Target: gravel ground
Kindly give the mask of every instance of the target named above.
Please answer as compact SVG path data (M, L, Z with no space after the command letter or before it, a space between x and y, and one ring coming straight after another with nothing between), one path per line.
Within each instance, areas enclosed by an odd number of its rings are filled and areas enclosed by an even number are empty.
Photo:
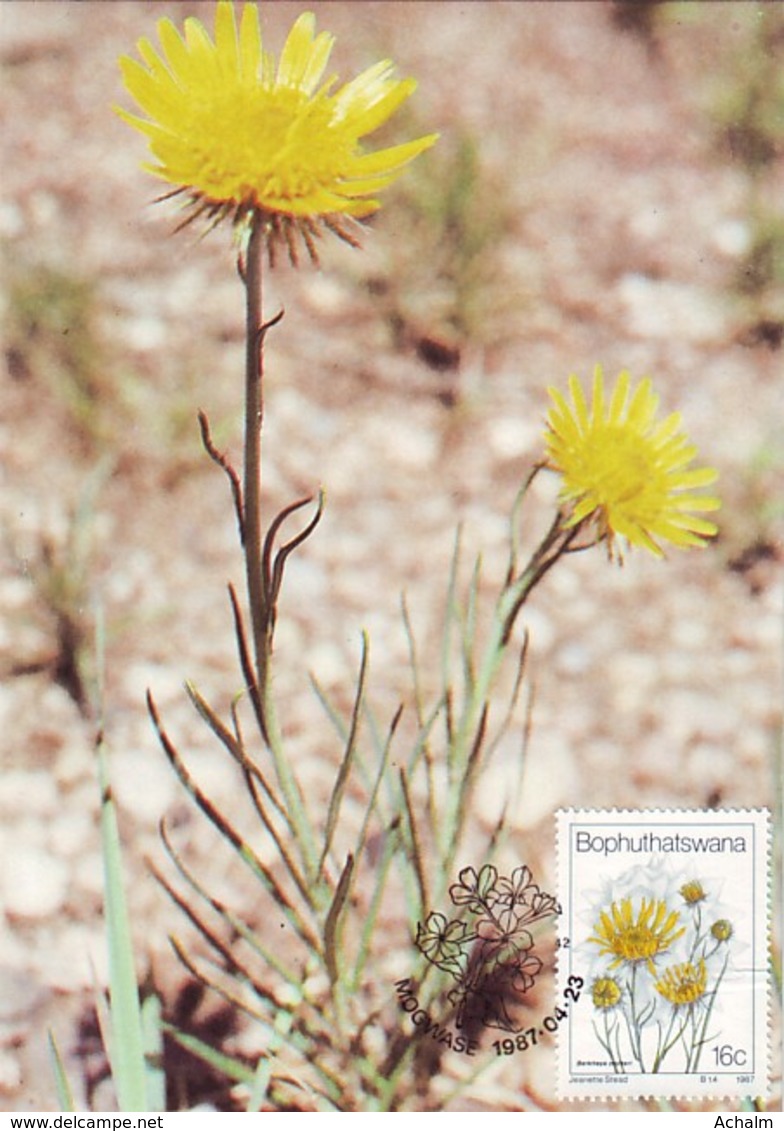
M349 696L363 627L370 631L374 697L383 718L409 687L398 596L404 591L426 652L435 639L456 525L461 524L467 561L481 550L487 596L505 569L506 514L540 445L547 386L602 366L653 377L667 411L679 409L704 461L718 468L724 505L717 545L661 562L635 551L620 570L596 551L559 564L527 612L535 695L522 801L513 816L515 849L554 887L553 811L560 806L772 806L779 788L771 765L780 729L782 407L781 352L784 294L775 279L741 290L763 209L782 197L782 162L747 165L715 119L719 89L743 71L764 4L661 5L649 32L623 26L609 3L335 3L314 5L320 24L337 34L336 65L342 76L386 54L419 80L412 129L441 131L443 160L471 138L478 163L468 223L496 223L461 295L440 276L402 188L370 231L363 252L325 244L321 271L281 267L267 284L267 310L285 304L286 318L269 342L266 483L271 506L325 485L329 504L322 527L292 566L280 624L278 685L293 754L314 797L326 789L322 718L303 673L311 671L340 702ZM157 187L139 168L144 146L109 109L122 100L115 59L153 31L154 16L208 11L196 3L6 2L0 6L4 198L0 206L6 359L0 420L0 673L0 1105L15 1110L56 1108L45 1044L47 1027L55 1029L82 1097L99 1063L87 1021L94 975L105 976L93 721L85 711L66 633L90 630L92 599L100 596L106 623L106 729L131 881L129 890L141 961L172 996L180 978L165 939L182 924L147 873L146 857L160 858L156 825L166 812L188 825L183 798L152 733L142 700L149 686L215 798L231 805L232 786L181 692L187 676L218 702L228 702L238 682L224 583L241 575L225 481L200 453L195 408L207 409L220 444L238 453L242 352L241 295L226 234L172 236L172 209L149 205ZM515 1111L504 1077L490 1077L471 1092L476 1105ZM476 826L489 827L509 783L500 775L483 783ZM276 50L299 7L265 4L265 27ZM552 494L542 487L531 501L531 545L546 521ZM528 1068L545 1102L554 1102L544 1055ZM773 10L768 51L784 50L784 15ZM93 1103L108 1108L112 1095L100 1086ZM192 852L206 852L193 825Z

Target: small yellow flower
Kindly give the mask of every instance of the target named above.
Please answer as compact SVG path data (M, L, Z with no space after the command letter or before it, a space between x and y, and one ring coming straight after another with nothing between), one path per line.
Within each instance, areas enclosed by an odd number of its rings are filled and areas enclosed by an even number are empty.
M692 880L683 884L679 890L680 894L688 905L694 905L702 901L707 898L706 893L701 883L696 880Z
M657 423L658 397L653 394L650 378L643 379L632 392L629 372L621 372L608 404L605 400L602 369L596 366L590 410L577 377L570 376L571 405L557 389L549 389L554 405L548 414L546 435L547 465L562 475L561 501L572 509L568 525L576 525L591 518L597 523L599 539L606 539L612 556L616 536L662 557L661 540L679 547L702 547L717 531L715 524L692 513L718 510L720 499L693 492L714 482L718 474L711 468L686 470L697 453L681 430L681 416L675 412Z
M622 990L615 979L608 977L600 977L593 982L591 991L593 1004L596 1008L605 1011L611 1010L619 1004L622 996Z
M679 912L669 910L665 902L642 899L639 910L635 913L632 902L628 897L617 903L612 903L609 914L602 910L599 923L594 926L595 934L587 940L599 945L601 954L612 954L615 960L608 966L611 971L623 963L631 965L645 962L651 973L655 973L653 960L668 949L685 931L685 927L678 927Z
M725 919L721 919L714 922L710 928L710 932L713 938L720 942L727 942L732 936L734 930L731 922Z
M350 242L357 242L343 221L368 216L380 207L375 194L391 183L411 160L434 143L436 134L372 152L365 152L360 140L384 124L417 87L414 79L396 79L391 61L376 63L335 92L336 77L321 82L335 38L326 32L315 34L315 16L307 11L297 19L287 37L279 63L263 48L257 5L246 3L238 27L232 0L219 0L216 10L214 43L199 19L185 19L183 38L169 19L158 20L161 55L145 37L137 45L144 64L126 56L120 60L125 86L147 118L118 109L119 116L146 135L156 162L146 168L188 196L195 216L204 214L216 222L230 215L236 224L260 216L267 224L271 248L282 238L295 260L296 233L302 236L315 259L314 239L325 225Z
M707 973L704 959L696 967L691 963L675 965L667 968L660 979L654 983L654 987L660 995L677 1008L683 1006L692 1005L705 995L707 984Z

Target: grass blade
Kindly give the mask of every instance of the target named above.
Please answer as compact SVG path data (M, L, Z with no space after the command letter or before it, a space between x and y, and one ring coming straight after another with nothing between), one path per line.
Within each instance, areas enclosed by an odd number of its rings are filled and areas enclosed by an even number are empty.
M53 1066L60 1110L64 1112L76 1112L73 1094L53 1031L48 1030L48 1043Z
M143 1002L141 1007L146 1073L146 1088L149 1110L155 1112L166 1112L166 1079L164 1063L164 1049L162 1023L162 1000L155 994L150 994Z
M121 849L114 802L109 782L108 763L103 737L99 735L97 746L99 779L101 791L101 835L105 890L105 913L109 959L111 1050L112 1073L120 1111L135 1112L151 1110L147 1094L143 1032L139 997L135 971L130 923L123 884Z

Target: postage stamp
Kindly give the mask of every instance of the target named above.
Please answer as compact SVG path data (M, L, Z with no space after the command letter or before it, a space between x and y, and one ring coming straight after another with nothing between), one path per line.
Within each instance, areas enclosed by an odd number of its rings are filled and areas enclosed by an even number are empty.
M561 1099L631 1097L733 1098L767 1096L769 1067L768 952L770 870L768 813L762 810L714 811L561 810L558 814L559 898L562 912L559 931L558 976L562 994L571 989L566 1016L558 1031L558 1083Z

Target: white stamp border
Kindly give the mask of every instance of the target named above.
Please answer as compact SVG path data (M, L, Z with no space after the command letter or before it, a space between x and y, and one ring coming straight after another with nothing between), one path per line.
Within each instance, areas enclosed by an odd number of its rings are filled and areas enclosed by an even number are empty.
M771 1048L768 963L771 915L771 823L768 809L701 810L660 808L656 809L562 809L557 811L558 892L561 906L558 959L559 996L579 983L579 998L559 1028L557 1081L560 1100L667 1098L674 1099L766 1097L769 1093ZM645 849L651 837L635 842L644 847L626 851L621 840L612 853L599 851L599 846L614 848L609 837L659 835L652 843L661 847L664 835L687 837L691 828L691 845L695 835L731 836L731 831L751 833L749 885L744 897L737 892L733 906L746 902L750 919L750 942L746 931L742 962L733 973L750 979L742 998L751 1014L746 1029L751 1032L752 1063L705 1066L696 1071L602 1071L595 1062L582 1068L577 1064L591 1040L586 1030L593 1025L592 982L599 975L599 945L587 942L592 930L590 901L605 909L613 881L636 874L635 891L646 889L641 867L648 864L651 878L659 870L661 882L674 878L679 866L681 875L699 879L699 861L709 857L708 852ZM589 842L582 836L583 852L575 852L577 831L589 832L596 840ZM610 1058L597 1042L592 1046L609 1066ZM736 1052L730 1036L721 1047ZM659 898L652 878L651 900ZM712 853L713 871L721 855ZM658 975L668 964L659 962ZM674 906L671 892L667 910ZM631 907L640 908L639 897ZM595 962L586 961L591 951Z

